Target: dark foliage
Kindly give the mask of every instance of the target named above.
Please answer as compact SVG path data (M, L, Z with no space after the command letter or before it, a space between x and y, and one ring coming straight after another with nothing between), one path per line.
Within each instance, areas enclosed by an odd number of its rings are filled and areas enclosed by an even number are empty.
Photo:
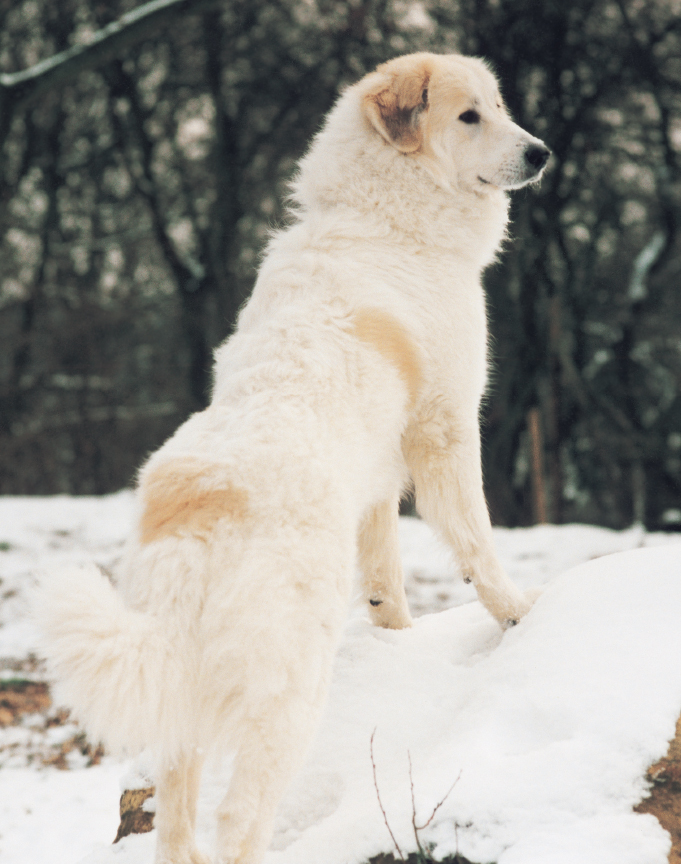
M143 457L208 398L212 349L228 334L253 282L259 255L269 230L285 219L286 180L339 88L387 57L411 50L459 50L488 57L500 75L506 99L519 122L549 143L555 153L542 186L514 194L512 238L500 262L488 273L494 374L484 413L485 473L492 514L501 524L526 524L534 520L528 411L539 408L549 518L624 526L637 519L654 528L681 525L681 378L679 200L681 25L670 2L486 0L436 0L415 4L393 0L213 0L170 0L150 16L132 0L101 4L88 0L0 2L0 345L0 491L4 493L106 492L128 484Z

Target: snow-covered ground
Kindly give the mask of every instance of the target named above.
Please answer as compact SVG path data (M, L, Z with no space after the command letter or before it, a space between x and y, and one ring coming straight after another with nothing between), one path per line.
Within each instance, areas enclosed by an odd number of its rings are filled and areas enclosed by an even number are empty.
M495 531L498 550L512 578L523 588L546 585L543 595L521 625L503 634L479 604L425 524L403 518L401 538L409 601L418 621L410 631L379 631L365 622L360 605L351 616L336 664L328 710L306 765L285 800L266 864L360 864L379 852L395 850L377 800L377 787L390 827L405 857L416 848L412 820L412 788L418 824L423 824L454 785L419 841L434 845L436 859L456 851L481 864L665 864L670 839L652 816L634 814L631 807L645 794L644 770L665 752L681 707L681 548L678 535L647 534L636 528L621 533L581 525ZM154 833L129 837L113 847L121 780L132 766L94 755L75 727L52 709L0 729L0 861L7 864L149 864L153 859ZM102 498L0 498L0 677L43 680L36 635L26 615L27 595L36 571L90 559L115 572L131 515L131 494L126 492ZM211 764L202 785L199 842L211 851L212 814L230 767Z

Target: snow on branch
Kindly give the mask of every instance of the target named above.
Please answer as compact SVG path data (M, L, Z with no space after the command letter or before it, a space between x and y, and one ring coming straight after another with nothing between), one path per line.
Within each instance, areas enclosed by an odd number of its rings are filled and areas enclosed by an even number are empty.
M638 255L634 261L633 270L629 285L629 298L631 302L639 302L647 297L647 277L659 259L667 243L667 238L664 232L657 231Z
M171 20L184 14L202 12L220 5L220 0L150 0L96 32L88 43L75 45L35 64L27 69L12 73L0 73L0 110L2 114L11 113L47 90L71 81L83 71L99 67L147 36L150 32ZM3 116L3 125L8 125Z

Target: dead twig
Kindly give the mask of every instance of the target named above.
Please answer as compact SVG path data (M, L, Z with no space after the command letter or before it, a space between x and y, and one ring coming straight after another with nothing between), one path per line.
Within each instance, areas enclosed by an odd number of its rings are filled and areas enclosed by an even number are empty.
M436 805L427 821L422 825L418 826L416 823L416 809L411 757L409 751L407 751L409 764L409 772L412 806L412 824L419 854L422 859L427 859L428 855L421 845L419 836L419 832L428 827L431 823L436 813L445 802L459 781L461 775L461 771L452 785L442 799ZM457 836L457 857L458 855L458 834Z
M435 806L428 819L421 825L417 825L416 816L416 809L411 756L408 749L409 774L412 808L412 824L417 847L417 855L419 864L427 864L430 860L428 851L421 845L419 833L431 824L437 812L445 802L459 781L461 775L461 771L454 782L444 796ZM378 802L384 821L400 860L404 862L408 861L396 840L388 821L387 815L383 806L378 785L376 767L373 750L373 745L376 729L374 728L370 740L370 752L374 784ZM458 860L458 824L455 823L456 841L457 847L456 860Z
M376 728L373 729L370 741L370 751L374 784L378 801L383 817L385 823L394 845L401 860L406 862L406 860L395 838L389 824L386 813L382 804L377 779L376 767L373 752L373 744Z

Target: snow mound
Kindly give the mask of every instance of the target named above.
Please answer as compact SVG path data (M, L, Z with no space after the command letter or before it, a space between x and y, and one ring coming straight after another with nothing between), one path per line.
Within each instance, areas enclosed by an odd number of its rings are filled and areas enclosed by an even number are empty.
M421 837L421 844L432 844L436 860L457 851L479 864L666 864L670 839L654 817L631 811L645 793L645 769L665 753L681 708L681 547L673 544L609 555L574 568L548 584L532 611L516 628L503 633L479 604L471 603L418 619L410 631L383 631L361 620L351 621L337 659L328 709L307 763L284 802L267 864L358 864L393 846L377 801L369 741L374 731L373 758L380 797L393 833L405 857L416 848L412 823L412 782L418 824L424 824L456 779L460 778ZM82 864L146 864L152 860L153 834L128 838L116 848L99 847ZM205 848L211 848L212 813L224 779L216 769L204 779L198 837Z

